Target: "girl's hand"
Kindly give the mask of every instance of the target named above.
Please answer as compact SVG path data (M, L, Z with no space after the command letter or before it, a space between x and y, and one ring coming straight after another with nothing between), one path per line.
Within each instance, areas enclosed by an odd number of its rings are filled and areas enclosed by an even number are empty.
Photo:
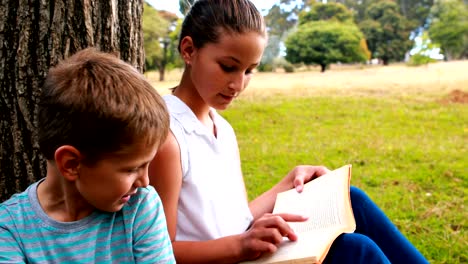
M247 260L252 260L258 258L264 253L272 253L276 251L279 244L283 241L283 237L287 237L291 241L297 241L297 236L287 223L286 221L295 222L299 222L307 220L307 217L289 214L265 214L254 222L248 230L241 235L241 246L242 256Z
M283 180L287 184L292 184L292 188L295 188L298 193L302 192L304 183L306 183L320 176L324 175L331 171L324 166L299 165L301 166L297 166L292 170L288 174Z

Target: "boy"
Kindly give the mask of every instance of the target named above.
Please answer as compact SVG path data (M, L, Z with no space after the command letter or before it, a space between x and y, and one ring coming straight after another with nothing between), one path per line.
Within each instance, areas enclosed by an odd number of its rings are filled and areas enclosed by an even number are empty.
M77 53L50 70L43 87L38 119L40 149L47 160L47 176L28 187L26 191L16 194L0 205L0 263L158 263L175 263L171 243L168 235L165 218L160 198L152 187L148 185L148 166L168 133L169 119L164 102L142 75L129 65L109 54L101 53L93 49L86 49Z

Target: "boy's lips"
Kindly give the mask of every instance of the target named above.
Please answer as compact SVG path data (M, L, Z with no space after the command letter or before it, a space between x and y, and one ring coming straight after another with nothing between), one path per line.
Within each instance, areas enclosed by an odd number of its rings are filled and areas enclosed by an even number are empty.
M124 202L128 202L130 200L131 196L135 195L137 192L137 191L130 193L123 196L122 196L121 200Z
M133 191L135 192L129 193L127 194L122 197L132 196L138 193L136 192L138 191Z

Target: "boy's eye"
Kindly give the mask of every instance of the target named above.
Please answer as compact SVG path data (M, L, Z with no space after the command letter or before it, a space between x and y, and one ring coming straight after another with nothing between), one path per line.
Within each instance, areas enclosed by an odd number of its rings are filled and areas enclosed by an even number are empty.
M134 173L139 172L137 171L141 168L137 167L135 168L131 168L126 171L129 173Z

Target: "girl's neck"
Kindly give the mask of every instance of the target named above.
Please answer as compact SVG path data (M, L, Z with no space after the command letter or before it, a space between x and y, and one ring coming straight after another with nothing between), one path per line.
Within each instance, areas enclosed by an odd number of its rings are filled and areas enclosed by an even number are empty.
M180 84L177 86L173 92L173 95L177 97L185 103L192 111L200 121L201 121L209 117L210 107L200 96L198 92L194 86L191 80L189 70L186 69L183 74Z
M216 128L210 113L210 107L200 96L198 92L191 81L189 74L189 70L186 69L183 74L180 84L175 89L172 94L177 97L185 103L192 111L200 122L211 131L213 131L214 136L216 136Z

